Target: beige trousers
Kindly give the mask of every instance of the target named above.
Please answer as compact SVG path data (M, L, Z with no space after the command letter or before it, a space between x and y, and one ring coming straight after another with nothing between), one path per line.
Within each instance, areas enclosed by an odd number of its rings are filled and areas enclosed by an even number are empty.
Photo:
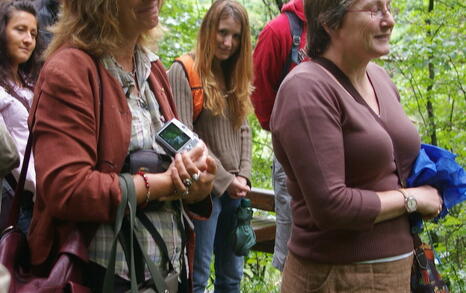
M306 260L300 259L289 252L285 265L282 282L281 293L309 293L313 292L324 293L341 293L345 292L358 293L383 292L390 293L410 293L410 278L413 256L400 260L389 262L370 264L358 264L340 265L322 264L316 263Z

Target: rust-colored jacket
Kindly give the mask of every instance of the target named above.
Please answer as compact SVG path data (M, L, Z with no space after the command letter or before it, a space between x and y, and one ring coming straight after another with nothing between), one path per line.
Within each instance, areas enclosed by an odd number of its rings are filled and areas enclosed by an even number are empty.
M110 74L101 63L97 65L93 58L83 51L73 48L65 47L54 53L45 64L36 85L34 101L31 113L37 109L35 116L35 124L32 129L34 137L34 155L36 160L37 182L37 195L29 237L33 265L39 265L53 258L56 253L55 249L64 241L76 227L90 240L93 236L99 223L109 223L113 221L121 196L118 174L122 167L129 146L132 116L120 84ZM164 68L160 61L152 62L152 72L149 81L152 90L157 98L162 113L166 119L175 118L176 112L172 100L170 88ZM207 217L210 213L210 200L205 200L201 209L198 204L195 210Z

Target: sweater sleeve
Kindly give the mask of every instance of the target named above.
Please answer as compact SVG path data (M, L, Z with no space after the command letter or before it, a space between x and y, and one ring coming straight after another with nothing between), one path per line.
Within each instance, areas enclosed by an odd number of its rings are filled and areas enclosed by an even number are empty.
M306 208L318 227L323 230L345 229L350 230L368 230L373 227L374 221L380 210L380 200L374 191L348 187L345 182L345 139L342 130L342 123L345 115L340 107L337 94L333 89L331 85L317 74L312 75L307 72L301 72L286 79L279 91L271 122L273 145L277 157L284 167L288 177L289 190L295 199L303 198ZM293 103L286 101L289 97L293 97Z
M182 65L177 62L174 62L168 71L168 79L171 87L176 108L178 115L178 119L190 129L193 130L193 101L191 89L189 83Z
M251 184L250 180L251 174L251 170L252 142L251 131L247 121L246 119L241 127L240 132L241 130L241 151L240 166L238 175L243 177L247 179L250 186Z
M97 100L99 93L99 87L97 73L93 70L94 64L90 57L77 50L71 49L65 49L51 58L43 69L36 89L33 110L37 107L35 118L35 123L32 127L35 140L34 145L35 164L37 177L37 189L40 200L54 218L77 222L109 222L113 220L116 209L121 199L121 193L118 176L115 172L104 173L98 170L97 117L95 113L99 113Z
M7 93L1 86L0 89L0 112L10 135L14 142L20 158L20 163L18 167L13 169L12 173L18 182L20 175L24 159L25 151L29 135L27 120L29 115L28 111L21 102L20 102L15 98ZM36 175L34 165L34 156L31 155L26 176L25 185L25 189L34 193L36 185Z
M193 118L193 101L191 89L183 68L181 64L176 62L169 68L168 75L169 81L172 88L173 96L179 117L180 120L192 130L194 131ZM217 164L217 172L214 184L213 191L217 196L221 196L223 194L234 179L234 175L225 170L218 158L213 153L209 148L209 155L213 157Z

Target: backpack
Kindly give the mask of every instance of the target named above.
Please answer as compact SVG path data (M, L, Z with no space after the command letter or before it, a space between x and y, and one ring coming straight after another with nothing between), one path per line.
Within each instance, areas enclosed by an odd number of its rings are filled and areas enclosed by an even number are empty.
M290 11L286 11L285 13L287 17L289 22L292 41L292 47L288 56L285 64L282 71L282 76L285 77L289 71L292 64L298 64L302 62L304 58L300 53L299 47L301 40L302 29L304 24L302 20L294 13Z
M192 54L188 53L175 59L175 63L176 62L182 65L184 71L189 83L191 89L193 100L193 121L196 121L200 114L203 108L204 98L204 93L201 80L199 74L195 69L194 64L194 58Z

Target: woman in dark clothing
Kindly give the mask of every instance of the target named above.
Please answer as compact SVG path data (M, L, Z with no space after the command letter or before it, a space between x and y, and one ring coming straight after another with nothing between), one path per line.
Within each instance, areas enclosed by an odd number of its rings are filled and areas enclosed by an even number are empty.
M290 252L285 265L281 292L409 292L413 245L408 218L408 214L416 211L426 218L433 218L441 211L442 202L437 190L432 187L405 188L405 181L421 146L417 131L401 107L397 90L386 72L371 61L389 53L389 40L394 24L389 1L371 0L305 0L305 12L308 22L308 54L312 61L302 63L289 74L281 86L273 112L271 125L274 149L288 176L288 188L292 196L293 226L292 235L288 245Z

